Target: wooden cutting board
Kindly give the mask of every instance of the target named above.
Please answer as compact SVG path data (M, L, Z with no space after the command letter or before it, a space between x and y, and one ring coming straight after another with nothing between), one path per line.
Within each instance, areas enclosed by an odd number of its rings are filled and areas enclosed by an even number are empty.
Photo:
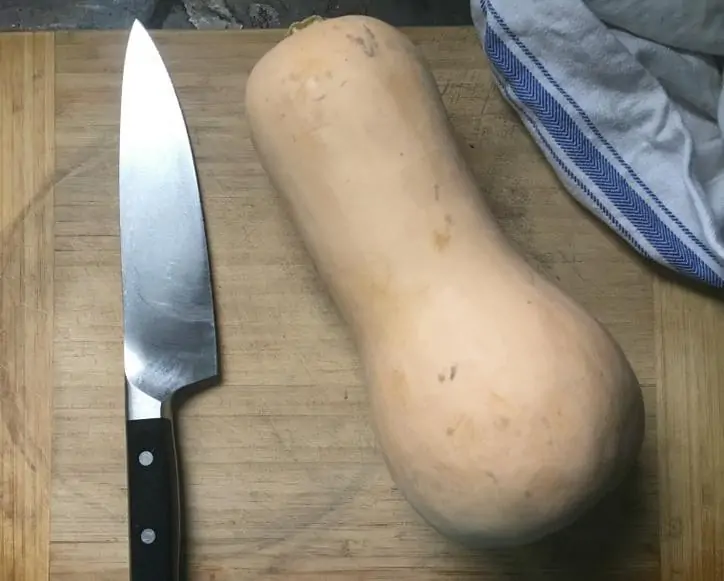
M652 580L720 580L724 574L724 365L717 360L724 347L724 308L716 298L657 273L569 198L496 88L472 28L407 30L429 60L476 177L503 227L525 255L602 320L621 343L643 383L648 413L647 437L638 469L615 496L570 530L531 548L474 554L446 542L425 525L400 495L384 467L371 430L360 363L348 333L319 282L303 246L255 157L244 116L244 84L253 63L282 37L283 31L155 32L189 121L206 208L219 311L223 383L187 402L179 416L189 527L189 579L194 581L291 580ZM118 32L57 32L0 36L0 580L119 581L127 579L121 316L116 182L120 74L126 35Z

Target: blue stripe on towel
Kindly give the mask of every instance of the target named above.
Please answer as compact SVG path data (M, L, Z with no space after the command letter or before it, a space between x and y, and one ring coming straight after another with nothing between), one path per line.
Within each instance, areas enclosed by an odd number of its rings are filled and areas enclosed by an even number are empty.
M521 115L525 117L532 129L536 133L550 155L570 180L589 198L591 202L611 223L618 234L622 237L635 249L644 256L650 259L653 259L650 254L639 242L611 213L601 201L599 197L595 196L585 184L561 159L556 150L548 141L543 134L535 119L524 109L518 106L515 100L515 96L511 94L509 87L501 86L502 90L508 99L515 107Z
M495 8L491 4L489 8L491 13L500 27L540 71L543 76L565 99L569 103L595 136L618 163L629 172L631 178L647 195L668 218L689 237L694 244L716 263L721 263L721 259L686 226L660 199L634 170L623 158L618 150L614 148L595 125L585 111L553 77L540 61L515 34L499 15Z
M534 113L538 123L544 127L556 145L575 165L605 195L621 214L625 216L638 232L673 268L717 287L724 287L724 279L712 269L660 219L647 203L584 134L568 113L542 85L534 75L511 51L487 20L486 24L484 46L488 58L509 85L518 100ZM493 15L500 25L504 24L493 7L483 0L482 8L485 12ZM692 241L714 258L713 253L691 234ZM570 169L556 156L559 165L570 176ZM596 196L583 186L582 189L593 200ZM676 217L671 217L683 231L687 231ZM513 38L512 32L508 29L507 33ZM521 46L520 40L514 39Z

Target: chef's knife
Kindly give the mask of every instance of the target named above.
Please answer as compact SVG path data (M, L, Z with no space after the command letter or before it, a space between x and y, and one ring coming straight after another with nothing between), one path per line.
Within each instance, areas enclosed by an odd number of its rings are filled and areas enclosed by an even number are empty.
M215 378L218 373L216 335L207 243L195 165L183 115L170 78L161 57L146 29L136 20L131 29L126 50L122 82L119 155L119 192L125 370L130 572L132 581L176 581L181 565L181 512L171 399L181 389Z

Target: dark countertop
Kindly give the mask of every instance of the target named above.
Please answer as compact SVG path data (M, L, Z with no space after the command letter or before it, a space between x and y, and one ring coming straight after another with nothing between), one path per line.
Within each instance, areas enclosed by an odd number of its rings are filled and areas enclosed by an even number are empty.
M0 4L0 30L25 29L59 29L88 28L92 29L125 28L137 17L149 28L267 28L286 27L293 22L313 14L331 17L351 13L369 14L398 26L436 26L470 24L469 0L336 0L268 0L264 2L252 2L248 0L97 0L81 3L71 0L3 0Z

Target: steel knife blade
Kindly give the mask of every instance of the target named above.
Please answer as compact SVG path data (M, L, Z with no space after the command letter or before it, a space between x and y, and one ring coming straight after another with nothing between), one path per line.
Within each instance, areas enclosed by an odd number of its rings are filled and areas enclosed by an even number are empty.
M172 81L152 38L140 22L136 21L129 32L122 75L119 150L119 209L123 311L124 368L126 395L126 428L129 528L129 564L131 581L176 581L181 568L181 515L177 459L173 420L173 397L184 388L212 380L218 376L217 339L206 232L195 164L184 117Z

